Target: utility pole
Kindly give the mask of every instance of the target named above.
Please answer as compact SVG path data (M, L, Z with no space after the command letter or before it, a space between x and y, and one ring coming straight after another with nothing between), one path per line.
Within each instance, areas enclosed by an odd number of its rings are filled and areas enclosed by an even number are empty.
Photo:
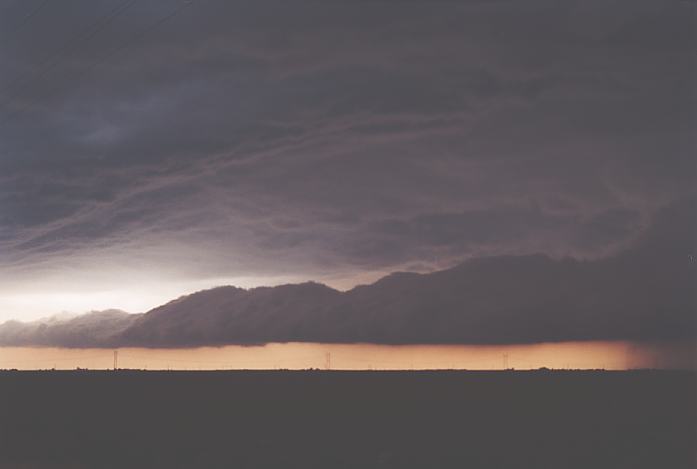
M113 353L113 369L115 372L118 368L118 350L114 350Z
M325 369L327 370L331 370L331 354L330 352L326 352L325 355Z
M503 369L506 370L508 369L508 355L509 354L505 353L503 355Z

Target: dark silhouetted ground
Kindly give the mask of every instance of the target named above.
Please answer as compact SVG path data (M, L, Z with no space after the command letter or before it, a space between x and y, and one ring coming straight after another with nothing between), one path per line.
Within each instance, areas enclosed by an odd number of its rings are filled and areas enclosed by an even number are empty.
M0 467L5 468L322 468L654 468L671 469L696 467L697 421L697 374L682 372L161 372L4 372L0 373Z

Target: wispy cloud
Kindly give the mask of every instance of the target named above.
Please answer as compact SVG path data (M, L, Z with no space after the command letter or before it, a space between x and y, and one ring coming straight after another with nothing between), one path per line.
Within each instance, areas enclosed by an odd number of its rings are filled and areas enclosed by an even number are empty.
M553 2L374 2L369 5L299 3L268 5L210 0L196 3L118 54L107 53L172 10L170 2L139 3L86 43L79 43L45 75L37 68L77 32L116 5L115 1L85 2L83 9L55 5L36 15L31 37L9 29L0 44L0 64L8 75L0 84L0 254L0 276L16 285L0 288L0 298L20 283L39 282L73 264L75 270L149 273L153 282L243 276L290 276L320 279L357 276L415 265L446 266L479 254L518 254L534 252L590 258L606 255L629 244L662 206L695 193L695 108L694 5L686 2L619 1L599 10L579 1L562 7ZM0 23L9 22L18 12L7 6ZM28 77L19 86L7 86L16 77Z

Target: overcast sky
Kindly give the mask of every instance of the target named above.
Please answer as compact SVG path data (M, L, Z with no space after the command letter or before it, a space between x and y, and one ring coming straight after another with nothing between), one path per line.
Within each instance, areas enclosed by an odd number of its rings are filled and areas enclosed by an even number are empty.
M219 284L248 286L314 279L345 290L394 270L431 271L482 255L540 253L596 259L620 250L648 228L660 208L694 196L697 185L696 140L695 1L400 1L340 2L66 0L58 2L0 0L0 321L115 307L136 313L188 292Z

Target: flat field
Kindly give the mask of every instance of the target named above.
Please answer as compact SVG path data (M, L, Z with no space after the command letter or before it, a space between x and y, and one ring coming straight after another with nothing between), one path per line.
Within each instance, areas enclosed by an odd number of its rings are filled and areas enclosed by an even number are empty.
M577 371L495 372L345 372L333 371L113 372L0 372L0 468L329 468L697 468L697 374L690 372L664 371L604 372Z

